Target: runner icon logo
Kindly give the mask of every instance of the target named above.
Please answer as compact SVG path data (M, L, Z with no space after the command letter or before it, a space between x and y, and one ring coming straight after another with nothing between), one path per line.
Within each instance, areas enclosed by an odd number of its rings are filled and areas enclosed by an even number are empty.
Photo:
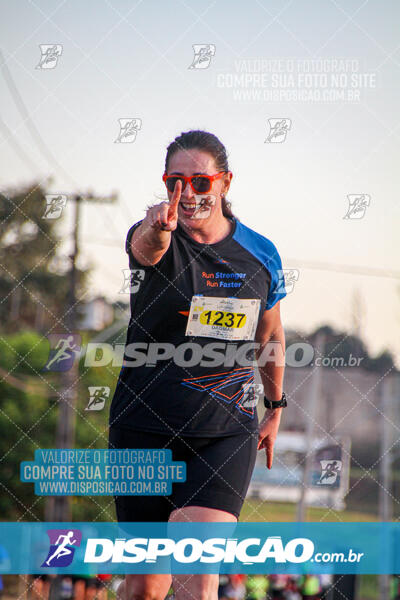
M214 44L193 44L194 57L189 69L205 69L209 67L212 58L215 54L216 48Z
M122 287L119 293L122 294L133 294L138 292L142 282L145 276L145 269L123 269L123 273L124 279Z
M58 59L61 55L63 50L63 46L59 44L40 44L41 57L36 69L52 69L56 67L58 63Z
M52 529L47 531L50 542L50 548L47 556L41 567L65 567L71 565L75 552L75 547L80 546L82 537L81 531L76 529Z
M327 485L331 485L335 483L338 477L340 471L342 467L342 461L338 460L321 460L320 462L322 470L321 477L316 483L319 485L323 484Z

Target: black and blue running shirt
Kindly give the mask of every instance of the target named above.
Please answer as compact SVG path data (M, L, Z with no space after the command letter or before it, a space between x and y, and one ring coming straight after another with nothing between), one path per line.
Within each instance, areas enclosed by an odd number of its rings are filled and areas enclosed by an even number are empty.
M143 266L133 257L130 246L132 234L142 221L129 228L126 240L126 250L129 256L131 316L127 332L123 363L112 402L109 421L110 426L199 437L222 436L255 431L258 427L257 412L247 393L254 381L254 331L264 312L286 295L281 260L276 248L271 241L233 218L231 232L222 240L213 244L200 243L192 239L179 224L172 233L169 247L157 265ZM246 330L247 339L239 339Z

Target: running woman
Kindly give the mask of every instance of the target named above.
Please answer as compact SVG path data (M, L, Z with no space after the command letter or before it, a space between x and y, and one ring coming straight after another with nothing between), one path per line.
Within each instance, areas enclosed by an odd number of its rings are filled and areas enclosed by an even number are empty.
M131 311L123 363L110 410L109 448L170 448L174 461L186 461L187 480L183 483L174 483L171 496L115 496L118 522L168 521L193 522L237 522L246 495L258 450L265 449L267 468L272 466L274 444L280 423L282 406L286 406L283 384L285 340L280 315L280 301L286 294L282 280L282 265L277 249L270 240L241 223L232 213L226 197L232 177L225 147L215 135L204 131L193 130L181 134L167 148L164 178L169 201L149 207L144 218L129 229L126 240L132 279L130 299ZM218 575L128 574L118 590L120 600L146 599L163 600L172 584L177 600L218 599ZM257 417L254 372L257 360L263 385L264 403L267 409L260 424Z

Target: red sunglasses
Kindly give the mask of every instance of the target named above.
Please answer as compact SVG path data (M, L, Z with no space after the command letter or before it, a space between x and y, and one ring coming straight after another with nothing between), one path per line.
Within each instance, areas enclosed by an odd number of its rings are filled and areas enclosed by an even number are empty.
M164 174L162 178L169 192L173 192L175 188L175 185L178 180L181 180L182 184L182 192L183 192L188 182L191 186L192 190L196 193L204 194L209 192L212 186L213 181L221 177L226 171L222 171L214 175L195 175L187 177L180 175L170 175Z

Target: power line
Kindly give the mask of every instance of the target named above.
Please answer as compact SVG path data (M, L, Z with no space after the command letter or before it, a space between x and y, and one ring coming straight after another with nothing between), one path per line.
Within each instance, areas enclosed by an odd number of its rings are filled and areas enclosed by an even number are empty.
M285 265L289 265L292 267L299 267L307 269L311 269L340 272L370 276L396 279L400 279L400 271L396 271L389 269L384 269L369 267L365 267L354 265L349 265L337 264L325 262L301 260L288 258L284 260ZM106 246L118 247L123 250L123 244L121 241L100 239L88 236L84 238L84 243L89 243Z
M13 148L15 152L24 163L26 163L29 168L36 174L39 170L34 163L26 153L14 137L13 133L6 124L0 117L0 129L2 130L10 144Z
M68 180L76 187L76 183L63 168L58 162L52 153L47 147L37 128L29 114L29 113L20 93L19 92L8 68L0 49L0 59L2 63L2 67L3 75L18 111L23 119L30 134L36 145L49 164L55 169L59 171Z
M310 269L333 271L364 275L378 277L382 277L396 279L400 279L400 272L389 269L384 269L351 265L346 265L315 261L304 261L296 259L291 259L289 258L285 260L285 264L289 264L294 267L300 267Z

